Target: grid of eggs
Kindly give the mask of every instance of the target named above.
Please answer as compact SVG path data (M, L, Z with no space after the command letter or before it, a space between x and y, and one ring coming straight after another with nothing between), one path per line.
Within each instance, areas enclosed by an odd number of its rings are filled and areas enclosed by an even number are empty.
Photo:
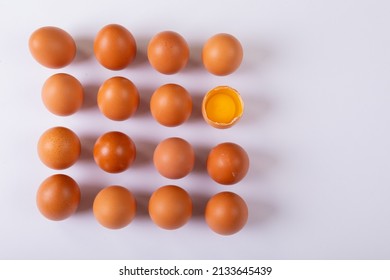
M37 207L43 216L54 221L66 219L75 213L80 202L81 193L80 188L75 180L64 174L55 174L44 180L38 188L36 199ZM189 193L184 189L175 185L167 185L159 188L151 194L148 205L149 217L159 227L170 230L182 227L191 218L193 205ZM70 34L60 28L48 26L37 29L31 35L29 41L29 49L35 60L43 66L54 69L62 68L72 62L76 54L76 45ZM100 30L94 39L94 55L101 65L110 70L118 70L126 68L135 58L137 49L136 41L131 33L123 26L111 23ZM125 227L134 219L137 209L136 199L130 190L122 186L113 185L104 188L96 196L93 203L93 212L96 219L102 226L112 229L119 229ZM114 121L122 121L128 119L137 111L140 99L137 87L127 78L117 76L106 80L98 90L97 101L98 108L105 117ZM204 212L206 222L213 231L222 235L231 235L241 230L248 220L248 208L244 200L237 194L225 191L212 196L207 203ZM38 154L41 161L51 169L62 170L71 166L80 158L81 146L78 136L67 127L53 127L44 132L38 142ZM185 88L177 84L165 84L155 90L150 100L150 113L159 124L169 127L179 126L190 117L192 110L192 97ZM176 73L185 67L189 58L189 48L185 39L178 33L164 30L150 39L147 49L147 57L152 67L160 73L168 75ZM237 144L228 142L219 144L210 150L206 163L209 176L219 184L228 185L237 183L245 177L249 168L249 157L243 148ZM82 106L84 95L83 86L75 77L64 73L57 73L48 78L42 88L42 100L48 111L59 116L68 116L78 111ZM121 173L131 166L136 156L136 147L130 136L118 131L111 131L102 135L96 140L93 151L94 162L107 173ZM234 89L227 86L218 86L206 93L202 105L202 115L208 124L219 129L229 128L241 118L244 108L240 94ZM153 153L153 162L156 169L162 176L171 179L183 178L193 170L195 159L195 153L190 143L183 139L172 137L164 140L158 144ZM215 75L227 75L233 73L240 65L243 58L243 50L239 41L230 34L221 33L209 38L203 46L202 59L205 69Z

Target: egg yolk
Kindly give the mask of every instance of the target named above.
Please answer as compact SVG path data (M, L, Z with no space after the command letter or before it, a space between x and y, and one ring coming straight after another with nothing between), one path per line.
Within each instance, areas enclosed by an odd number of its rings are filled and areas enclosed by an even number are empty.
M229 88L223 88L218 90L213 93L211 93L206 103L206 108L207 117L212 121L218 123L223 123L227 124L230 123L242 113L242 105L239 98L235 92Z

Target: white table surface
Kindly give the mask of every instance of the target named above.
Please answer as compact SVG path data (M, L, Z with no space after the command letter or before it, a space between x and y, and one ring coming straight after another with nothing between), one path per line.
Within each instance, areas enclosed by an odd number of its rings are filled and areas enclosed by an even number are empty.
M390 77L390 5L388 1L160 1L43 1L0 1L0 94L1 98L0 121L0 259L390 259ZM37 138L47 129L57 125L67 126L79 134L83 147L82 159L62 173L70 175L81 185L82 199L78 213L63 222L53 222L43 218L37 209L35 199L37 188L46 177L57 172L46 167L39 161L36 151ZM188 190L195 203L194 216L186 226L174 231L162 230L152 223L147 213L147 201L154 189L165 184L176 184ZM115 72L105 69L97 63L92 52L93 39L98 30L108 23L121 23L133 33L139 48L137 60L125 70ZM75 60L70 66L57 70L44 68L33 59L28 50L28 37L36 28L52 25L65 29L74 37L79 51ZM91 207L94 196L100 189L111 184L121 184L135 193L139 206L138 215L128 227L115 231L102 228L94 218ZM213 233L205 224L202 213L205 202L211 195L224 190L234 191L247 201L250 213L246 227L236 235L225 237ZM115 75L122 75L132 80L141 92L141 108L134 117L125 122L113 122L102 116L96 106L96 91L104 80ZM234 186L223 186L211 181L200 163L214 145L226 141L236 142L246 149L251 159L250 171L244 180ZM148 110L150 94L159 86L169 82L177 83L187 88L193 96L195 110L189 122L175 128L167 128L155 123ZM146 60L146 46L152 35L164 30L173 30L184 36L191 48L191 61L187 68L178 74L167 76L154 71ZM71 73L86 87L86 102L81 111L69 117L57 117L47 111L41 102L40 91L45 79L57 72ZM236 126L227 130L214 129L204 122L199 112L202 95L213 87L227 84L240 91L246 106L244 116ZM124 131L135 141L138 151L136 163L127 172L113 175L100 171L91 157L92 146L98 135L111 130ZM198 159L195 171L181 180L169 180L159 175L150 161L154 147L163 139L172 136L183 137L194 146ZM207 73L200 61L201 46L209 37L220 32L232 33L241 41L244 48L244 60L239 70L229 76L219 77Z

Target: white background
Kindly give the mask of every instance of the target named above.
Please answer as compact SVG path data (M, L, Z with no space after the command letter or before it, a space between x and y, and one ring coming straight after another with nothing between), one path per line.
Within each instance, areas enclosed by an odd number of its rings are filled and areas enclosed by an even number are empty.
M390 6L387 1L98 1L0 1L0 94L1 98L0 121L0 258L5 259L346 259L390 259L390 148L390 78ZM51 222L40 215L35 204L35 194L40 184L46 177L55 173L40 162L36 152L37 140L46 129L60 125L66 126L78 133L83 146L82 157L75 165L62 172L71 176L81 185L82 199L78 212L64 222ZM188 190L195 203L194 216L186 226L174 231L162 230L153 224L147 215L147 201L154 189L165 184L176 184ZM133 33L139 48L136 61L125 70L117 72L105 69L96 62L92 52L93 38L100 28L109 23L121 23ZM78 47L77 57L71 65L59 70L47 69L35 62L28 51L28 38L36 28L52 25L65 29L74 37ZM135 193L139 208L138 215L128 227L114 231L103 228L94 219L91 209L93 198L100 189L111 184L121 184ZM203 221L203 206L211 195L226 190L237 192L247 201L250 213L248 225L236 235L225 237L213 233ZM123 122L114 122L104 118L97 109L95 100L97 89L104 80L115 75L123 75L136 83L141 95L141 106L135 117ZM190 121L176 128L167 128L155 123L148 110L149 97L157 87L168 82L178 83L187 88L193 96L194 111ZM225 141L233 141L246 148L252 164L246 179L233 186L222 186L212 181L205 172L203 162L212 146ZM147 62L145 51L148 41L154 34L164 30L174 30L185 37L191 48L191 60L187 68L178 74L168 76L155 72ZM49 76L58 72L67 72L78 78L86 88L86 102L81 111L69 117L57 117L47 111L40 100L40 88ZM208 126L201 117L199 107L203 94L213 87L227 84L240 91L246 106L243 119L231 129L219 130ZM91 156L92 145L98 136L110 130L121 130L134 140L138 150L137 160L127 172L113 175L103 172L95 164ZM190 175L180 180L168 180L157 174L151 161L154 147L163 139L172 136L183 137L194 146L197 156L196 168ZM244 60L239 70L226 77L213 76L203 69L200 59L201 45L211 36L220 32L232 33L240 40L244 48Z

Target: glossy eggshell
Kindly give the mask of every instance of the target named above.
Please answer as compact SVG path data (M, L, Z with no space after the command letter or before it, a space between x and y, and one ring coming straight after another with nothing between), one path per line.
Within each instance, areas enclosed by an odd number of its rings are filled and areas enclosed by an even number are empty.
M61 174L57 174L49 177L42 182L37 192L36 199L37 206L42 215L51 220L57 221L66 219L72 215L77 210L80 200L80 190L78 184L70 177L66 175Z
M97 99L98 106L101 112L108 118L112 120L118 121L122 121L128 119L135 113L138 108L140 100L138 91L135 85L129 80L123 77L114 77L105 81L100 88L98 92Z
M161 228L170 230L179 228L186 224L192 215L192 201L188 193L183 189L177 186L170 185L164 186L156 190L152 195L149 201L149 214L153 222Z
M63 30L59 28L51 26L47 26L38 29L31 34L29 41L29 48L31 53L35 60L45 67L52 68L60 68L66 66L72 62L76 54L76 45L73 39L70 34Z
M206 206L205 212L205 216L206 222L211 229L215 232L222 235L231 235L241 230L245 225L248 219L248 208L244 200L238 195L234 193L230 192L222 192L213 196L208 202Z
M107 172L112 173L117 173L122 172L128 168L132 164L135 159L136 155L136 148L134 143L126 134L116 131L106 133L99 137L95 143L93 153L95 161L100 168Z
M40 138L38 142L38 153L39 157L44 164L49 167L53 169L64 169L69 167L73 165L78 159L80 155L81 151L81 146L80 141L77 135L71 130L67 128L63 127L53 127L44 132Z
M153 159L154 164L159 173L163 176L167 178L174 179L178 179L184 177L190 173L194 167L195 157L194 151L192 147L188 142L183 139L175 137L173 137L164 140L158 144L154 152Z
M63 73L59 73L51 76L46 80L43 86L41 95L43 103L50 112L56 115L63 116L67 116L73 114L78 111L81 107L83 102L84 95L83 88L80 82L74 77L68 74Z
M245 150L240 146L234 143L223 143L214 147L210 152L207 159L207 169L208 173L212 179L221 184L228 185L234 184L242 180L246 175L248 171L249 167L249 158Z
M230 74L234 72L240 65L242 61L243 57L243 50L241 45L239 41L233 36L229 34L224 33L220 33L215 35L207 40L203 47L202 54L202 60L205 67L210 73L221 76Z
M105 67L111 70L119 70L123 69L133 61L136 55L137 48L136 46L136 42L132 34L124 27L120 25L116 24L111 24L102 28L98 33L95 38L94 45L94 52L97 60Z
M100 224L105 227L111 229L119 229L124 227L131 223L135 216L137 207L135 198L131 192L127 189L121 186L109 186L100 191L95 198L93 204L93 212L95 217Z
M186 89L179 85L175 84L165 84L157 89L153 94L150 101L150 107L151 113L155 120L161 124L165 126L172 127L177 126L183 123L190 117L192 110L192 100L190 95Z
M185 67L189 59L189 48L187 43L183 37L179 34L175 32L171 31L165 31L157 34L151 39L148 45L147 52L148 59L153 68L161 73L166 74L173 74L178 72Z

